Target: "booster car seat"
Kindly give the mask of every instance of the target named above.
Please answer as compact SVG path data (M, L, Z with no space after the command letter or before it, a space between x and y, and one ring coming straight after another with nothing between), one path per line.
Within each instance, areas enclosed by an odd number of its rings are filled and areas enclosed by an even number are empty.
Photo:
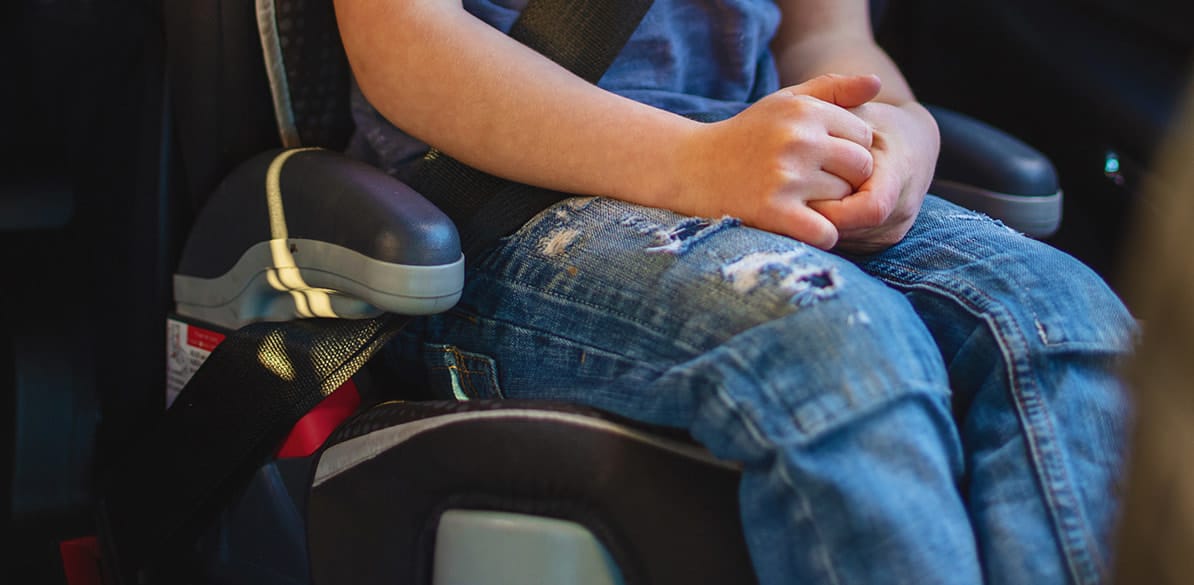
M596 584L747 583L754 581L737 514L737 468L715 459L674 431L652 429L577 406L542 403L391 401L359 408L373 398L419 396L418 388L395 388L358 377L332 394L227 501L195 545L138 575L117 564L113 572L129 581L196 579L224 582L281 583ZM421 315L446 309L459 297L463 272L457 235L451 222L417 193L376 169L337 154L352 131L348 110L350 76L328 0L169 0L164 6L173 113L185 183L200 212L177 266L172 341L185 359L199 360L226 332L252 322L311 317L361 317L384 310ZM965 196L1024 231L1044 236L1057 226L1060 197L1052 167L1040 154L988 127L956 114L935 109L942 127L943 152L936 189ZM260 344L254 357L282 379L320 368L320 361L295 354L282 339ZM109 516L104 523L116 528L123 519ZM468 368L467 356L448 368ZM344 412L360 411L342 424ZM314 427L311 439L296 437Z

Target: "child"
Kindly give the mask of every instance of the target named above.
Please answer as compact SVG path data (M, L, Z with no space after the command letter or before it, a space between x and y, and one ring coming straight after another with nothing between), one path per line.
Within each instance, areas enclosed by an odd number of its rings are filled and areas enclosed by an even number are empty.
M1134 322L1107 285L1075 259L927 194L938 150L936 125L870 34L867 0L658 0L597 88L505 36L523 0L337 0L341 34L359 86L355 151L402 177L427 143L476 168L512 180L581 195L542 213L481 257L473 258L462 303L450 313L422 320L414 333L430 355L464 355L471 367L456 371L479 393L510 398L552 398L584 403L650 422L685 428L717 456L744 464L741 506L748 545L760 583L1094 583L1106 578L1113 507L1110 489L1118 469L1126 405L1112 368L1129 347ZM720 123L695 123L693 113L720 118Z

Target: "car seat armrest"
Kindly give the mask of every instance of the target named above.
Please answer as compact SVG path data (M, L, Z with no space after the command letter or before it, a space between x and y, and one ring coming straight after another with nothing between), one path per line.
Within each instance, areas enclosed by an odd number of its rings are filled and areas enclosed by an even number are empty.
M937 106L927 106L939 125L941 137L941 150L933 183L930 192L964 206L1002 220L1011 227L1034 237L1048 237L1060 226L1062 196L1056 172L1051 162L1045 155L1005 132L965 115Z
M247 161L226 177L201 211L185 245L173 283L178 313L231 329L255 321L315 317L365 317L384 311L408 314L428 314L448 309L458 300L463 284L463 259L456 227L438 208L404 184L377 169L332 151L317 149L272 150Z

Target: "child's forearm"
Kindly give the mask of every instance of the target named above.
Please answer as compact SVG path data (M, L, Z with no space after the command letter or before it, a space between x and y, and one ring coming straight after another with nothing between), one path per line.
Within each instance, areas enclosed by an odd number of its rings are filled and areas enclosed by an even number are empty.
M687 215L709 217L733 214L749 225L829 248L838 240L835 226L807 206L807 201L842 198L854 191L872 173L871 128L847 109L869 102L881 88L875 77L827 76L772 94L727 121L706 125L609 93L579 78L465 12L456 0L336 0L337 15L347 53L360 87L372 104L395 125L471 166L508 179L572 193L608 196L644 205L667 208Z
M673 147L700 124L598 89L465 12L456 0L336 0L336 10L348 56L361 89L373 105L396 126L469 165L512 180L573 193L611 196L643 204L659 206L677 190Z
M784 16L772 45L776 58L781 84L794 85L825 73L848 74L875 74L882 80L883 89L875 101L901 106L915 101L915 97L897 66L875 42L871 32L866 0L778 0Z

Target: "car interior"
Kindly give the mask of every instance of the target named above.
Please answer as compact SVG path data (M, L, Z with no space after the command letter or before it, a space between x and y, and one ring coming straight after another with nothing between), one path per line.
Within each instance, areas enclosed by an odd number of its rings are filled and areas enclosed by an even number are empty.
M573 583L578 585L693 582L746 583L753 581L738 524L735 466L711 458L685 436L570 405L471 400L426 402L417 381L399 380L357 354L332 356L319 345L328 330L375 348L402 319L348 320L315 330L307 317L427 314L449 308L460 292L460 239L450 219L406 185L339 153L352 129L347 110L348 71L329 2L317 0L21 0L2 7L7 85L0 179L0 238L9 269L0 310L0 516L3 520L0 575L11 583L87 583L85 572L111 583ZM1169 176L1153 170L1163 139L1174 129L1194 58L1194 8L1182 2L977 1L872 2L876 35L938 119L944 144L933 191L1076 255L1124 291L1124 267L1147 261L1128 229L1164 212L1141 194L1164 189ZM239 427L215 411L163 414L193 373L209 387L258 388L256 376L283 366L316 389L289 413L283 434ZM195 368L228 335L256 365ZM229 477L217 489L191 488L194 468L223 467ZM270 191L287 197L283 231L271 222ZM250 398L223 406L249 412L266 407ZM329 289L341 293L322 300L303 291ZM236 437L254 435L253 448L241 449ZM377 245L389 233L402 246ZM292 243L274 251L270 239ZM242 449L243 459L221 458Z

